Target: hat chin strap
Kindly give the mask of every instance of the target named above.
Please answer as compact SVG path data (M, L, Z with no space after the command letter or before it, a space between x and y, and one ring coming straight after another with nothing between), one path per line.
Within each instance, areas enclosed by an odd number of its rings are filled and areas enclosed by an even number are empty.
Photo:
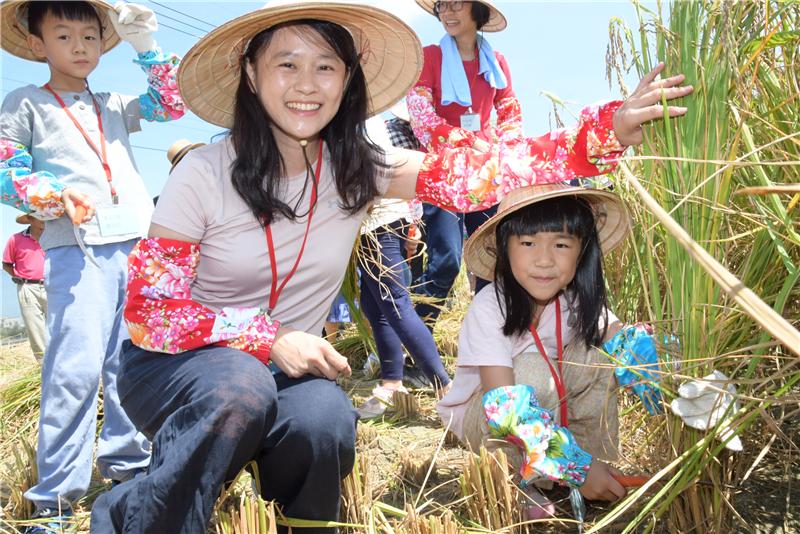
M304 148L308 145L308 141L305 139L303 139L299 141L300 146Z

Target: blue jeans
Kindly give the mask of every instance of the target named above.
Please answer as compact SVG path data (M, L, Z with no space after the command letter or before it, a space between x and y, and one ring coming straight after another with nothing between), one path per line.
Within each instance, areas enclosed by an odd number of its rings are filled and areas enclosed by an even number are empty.
M497 206L493 206L485 210L476 212L468 213L462 215L467 237L471 236L479 227L497 212ZM476 281L475 294L476 294L487 285L491 282L478 277L476 277Z
M376 229L378 251L373 240L362 236L362 246L374 261L367 261L366 271L360 276L361 307L371 325L381 363L381 378L388 380L401 380L403 375L404 356L402 346L406 347L415 362L433 384L447 385L450 379L443 365L432 335L413 307L404 275L406 265L402 252L404 239L402 235L403 225L399 220L387 226ZM380 266L374 260L380 258Z
M123 349L119 382L121 403L138 428L153 441L153 457L147 473L119 485L97 499L92 509L91 532L99 534L129 533L205 534L216 501L225 482L232 480L249 461L256 460L264 499L278 501L288 517L317 520L336 520L339 515L340 480L350 472L355 458L355 435L357 415L345 393L333 381L309 376L293 380L282 373L273 375L267 366L244 352L225 347L209 346L175 355L145 351L127 342ZM308 533L329 532L333 529L301 529Z
M120 406L117 385L120 345L128 336L122 317L127 277L127 257L136 241L88 246L100 269L89 263L78 246L56 247L45 252L45 286L48 300L47 325L50 342L45 352L42 368L42 391L37 455L38 483L25 493L25 497L35 503L38 508L69 508L72 503L84 495L90 482L97 417L97 401L99 385L102 378L104 399L104 419L98 442L97 463L101 476L123 481L149 463L149 443L137 430Z
M425 296L432 297L441 301L434 304L420 303L416 304L416 313L430 325L434 324L440 312L440 307L448 295L460 270L463 242L462 220L459 214L449 212L433 205L425 203L423 207L423 219L428 259L426 269L422 274L413 284L415 293Z

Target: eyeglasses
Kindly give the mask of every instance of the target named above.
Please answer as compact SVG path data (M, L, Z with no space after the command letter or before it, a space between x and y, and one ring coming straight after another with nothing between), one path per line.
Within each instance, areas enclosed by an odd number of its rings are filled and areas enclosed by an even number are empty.
M433 7L435 15L438 15L449 10L449 11L456 12L461 11L465 2L456 0L457 1L436 1Z

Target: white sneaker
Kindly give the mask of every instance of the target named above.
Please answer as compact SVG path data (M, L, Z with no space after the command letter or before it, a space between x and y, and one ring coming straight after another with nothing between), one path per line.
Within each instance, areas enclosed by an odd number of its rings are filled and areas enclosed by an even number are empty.
M357 410L360 418L366 420L376 418L382 416L385 412L387 408L393 406L393 395L395 391L400 391L404 393L409 393L405 386L400 386L397 390L378 385L372 390L372 394Z

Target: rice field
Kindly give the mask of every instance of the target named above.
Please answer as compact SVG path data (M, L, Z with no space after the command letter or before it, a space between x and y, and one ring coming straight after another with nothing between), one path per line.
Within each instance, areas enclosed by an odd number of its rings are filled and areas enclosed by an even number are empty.
M743 452L734 453L723 447L724 434L689 429L671 411L650 417L628 392L621 392L621 469L629 472L654 474L654 482L617 503L590 506L583 532L743 532L784 533L800 531L800 343L796 343L800 317L800 81L800 2L783 0L742 2L697 0L659 4L652 12L635 2L640 18L638 27L628 29L615 19L609 23L608 75L610 83L621 83L629 72L646 73L658 60L666 61L668 73L683 72L695 89L688 116L647 126L644 145L629 156L613 178L617 190L626 198L634 223L634 236L606 264L607 281L616 314L625 320L649 320L659 333L676 335L681 343L662 358L662 385L668 402L684 381L722 370L735 386L740 407L727 413L729 427L743 439ZM359 424L357 467L343 483L341 532L445 534L460 532L576 532L566 491L552 491L559 511L557 519L524 525L519 514L519 495L503 458L463 448L441 429L432 390L417 390L380 420ZM31 461L36 432L38 381L36 365L26 358L26 346L3 347L0 363L0 530L20 530L32 511L21 495L35 476ZM277 506L261 501L246 473L221 495L210 533L273 533L276 524L289 524L301 533L304 522L282 517ZM359 370L369 349L369 333L364 324L350 327L336 343L356 371L343 385L356 404L366 399L376 380ZM471 297L463 274L433 334L449 369L453 370L459 325ZM95 478L69 532L87 532L90 504L108 482Z

